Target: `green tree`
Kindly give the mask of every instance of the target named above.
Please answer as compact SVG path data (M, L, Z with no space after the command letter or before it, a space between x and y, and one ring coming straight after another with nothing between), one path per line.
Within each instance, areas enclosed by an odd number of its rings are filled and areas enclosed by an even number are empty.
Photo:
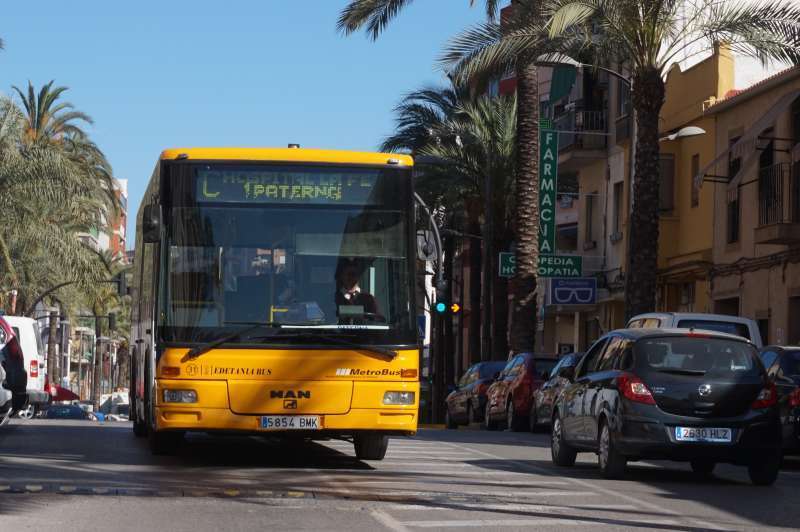
M665 76L672 64L684 57L706 51L717 43L725 43L735 51L767 62L771 60L787 60L797 63L800 58L800 6L797 2L766 0L754 3L710 0L546 0L544 9L549 19L549 34L553 37L574 34L584 34L587 47L592 51L596 62L619 62L628 66L632 83L632 99L637 125L634 186L629 249L637 251L629 256L629 270L626 276L626 312L628 316L654 310L655 304L659 223L659 117L665 95ZM602 38L592 39L592 27L599 27Z
M502 26L496 19L499 1L485 1L488 22L469 30L454 40L443 61L462 81L488 77L513 70L517 79L517 92L515 209L516 273L510 286L513 299L510 340L511 348L514 352L533 351L535 345L536 315L536 275L538 259L538 132L539 110L538 77L536 59L551 46L544 36L540 2L532 0L517 0ZM371 38L375 39L392 19L410 2L406 0L354 0L342 11L339 21L339 28L348 34L365 27Z
M482 232L480 218L488 216L485 209L486 183L492 182L492 200L488 215L493 216L493 249L507 249L511 239L511 210L513 206L513 169L515 149L516 98L496 98L482 97L470 99L465 89L451 88L417 90L407 96L396 109L397 131L385 140L381 148L387 151L406 151L418 158L419 177L415 187L426 199L427 203L448 216L447 226L452 229L464 231L473 238ZM479 351L486 358L495 353L507 353L506 327L507 299L505 282L488 267L485 281L481 280L481 263L492 263L481 257L479 248L470 245L471 292L470 299L472 309L481 309L481 284L486 291L493 284L494 334L490 330L490 322L484 322L484 337L494 342L485 349L480 348L480 312L470 314L470 353L475 357Z

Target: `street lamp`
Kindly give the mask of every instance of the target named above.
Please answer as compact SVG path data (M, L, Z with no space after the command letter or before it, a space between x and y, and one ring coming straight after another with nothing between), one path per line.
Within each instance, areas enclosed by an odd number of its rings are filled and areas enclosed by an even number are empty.
M659 139L659 142L668 141L672 141L683 138L701 135L705 134L707 132L705 130L699 127L695 126L687 126L675 132Z

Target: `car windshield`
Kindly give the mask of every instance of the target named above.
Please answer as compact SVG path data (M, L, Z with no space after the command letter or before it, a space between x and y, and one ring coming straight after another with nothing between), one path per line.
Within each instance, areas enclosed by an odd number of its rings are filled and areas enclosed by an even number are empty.
M558 362L558 360L554 359L534 359L534 371L539 375L545 378L549 378L550 373Z
M691 319L682 319L677 323L677 327L687 329L699 329L736 335L747 339L751 339L747 325L740 323L713 320Z
M409 243L405 182L384 170L270 166L202 165L195 167L190 179L173 183L173 204L169 215L162 333L167 341L205 342L225 336L245 324L258 322L284 324L291 327L321 329L329 334L358 331L359 339L367 343L416 343L416 318L412 315ZM247 336L231 341L252 342Z
M635 363L638 369L664 372L689 373L701 375L708 374L733 374L745 376L758 376L763 370L756 360L757 353L754 347L744 342L719 338L678 336L643 338L634 344Z
M498 372L502 371L506 364L506 361L493 361L481 365L479 372L480 378L490 378L494 376Z
M784 373L789 376L800 376L800 351L789 351L785 352L782 364Z

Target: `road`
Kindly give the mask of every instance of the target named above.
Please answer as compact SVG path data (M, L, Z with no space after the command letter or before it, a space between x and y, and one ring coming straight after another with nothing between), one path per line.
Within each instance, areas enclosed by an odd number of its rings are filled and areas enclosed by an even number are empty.
M359 462L348 442L288 443L252 437L210 437L199 435L188 439L177 457L152 457L144 441L134 438L129 424L34 420L15 420L0 430L0 530L41 530L55 526L60 530L316 530L377 530L466 529L503 530L527 529L574 530L591 525L592 529L721 530L791 529L800 524L800 462L789 461L776 486L760 489L749 484L744 469L724 466L710 480L697 480L685 465L669 463L632 464L627 481L601 480L594 455L581 455L575 469L557 469L549 461L549 435L460 429L456 431L422 429L416 437L393 439L384 462Z

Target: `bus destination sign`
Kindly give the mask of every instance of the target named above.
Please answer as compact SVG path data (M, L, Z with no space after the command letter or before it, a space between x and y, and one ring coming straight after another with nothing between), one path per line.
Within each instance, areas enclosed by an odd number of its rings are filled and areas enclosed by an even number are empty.
M198 171L196 185L196 200L201 203L218 202L281 204L327 204L350 205L371 205L376 203L379 173L374 171L322 172L275 169L211 169Z

